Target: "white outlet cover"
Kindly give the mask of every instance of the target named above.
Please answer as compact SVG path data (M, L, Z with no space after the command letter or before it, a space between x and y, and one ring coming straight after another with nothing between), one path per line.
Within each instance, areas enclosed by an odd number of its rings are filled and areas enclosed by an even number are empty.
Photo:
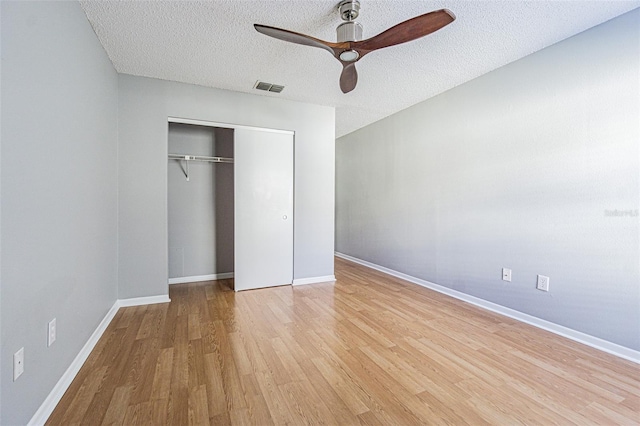
M13 380L15 381L23 374L24 370L24 347L22 347L14 354L13 359Z
M56 318L53 318L48 324L48 335L47 346L50 346L55 342L57 333L56 326Z
M503 268L502 271L502 280L504 281L511 282L512 280L512 273L511 269L505 268Z
M549 277L542 275L537 275L537 284L536 288L539 290L547 292L549 291Z

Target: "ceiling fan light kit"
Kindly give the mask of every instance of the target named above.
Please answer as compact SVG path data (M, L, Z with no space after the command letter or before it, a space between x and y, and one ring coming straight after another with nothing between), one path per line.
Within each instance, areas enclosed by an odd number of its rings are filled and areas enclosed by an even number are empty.
M344 62L352 62L356 61L359 57L359 55L357 51L353 50L346 50L339 54L339 59Z
M340 87L344 94L353 90L357 83L357 72L354 64L367 54L375 50L400 44L417 39L437 31L455 20L453 13L446 9L430 12L413 18L398 24L369 39L362 40L363 27L355 19L359 16L360 4L359 0L343 0L338 4L337 9L343 22L336 28L337 42L329 42L306 35L278 28L258 24L254 24L255 29L261 33L288 42L325 49L341 62L343 68L340 78Z

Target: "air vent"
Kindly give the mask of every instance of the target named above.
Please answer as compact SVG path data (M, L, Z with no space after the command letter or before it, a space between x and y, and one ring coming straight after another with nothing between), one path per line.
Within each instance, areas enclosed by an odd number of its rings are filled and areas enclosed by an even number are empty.
M281 93L284 88L284 86L258 81L257 81L254 87L255 89L273 92L276 93Z

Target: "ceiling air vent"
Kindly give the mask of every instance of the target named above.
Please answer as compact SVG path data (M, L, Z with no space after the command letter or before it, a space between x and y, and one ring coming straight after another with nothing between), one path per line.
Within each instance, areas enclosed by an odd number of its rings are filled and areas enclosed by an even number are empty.
M258 81L257 81L254 87L255 89L268 91L278 93L282 92L284 88L284 86Z

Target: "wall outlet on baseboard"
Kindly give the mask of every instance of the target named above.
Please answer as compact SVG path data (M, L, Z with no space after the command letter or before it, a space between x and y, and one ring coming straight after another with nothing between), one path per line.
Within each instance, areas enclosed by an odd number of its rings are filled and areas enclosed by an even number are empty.
M13 380L15 381L23 374L24 370L24 347L21 347L13 356Z
M537 275L537 284L536 288L539 290L547 292L549 291L549 277L542 275Z
M512 280L512 273L511 269L505 268L503 268L502 271L502 280L504 281L511 282Z

